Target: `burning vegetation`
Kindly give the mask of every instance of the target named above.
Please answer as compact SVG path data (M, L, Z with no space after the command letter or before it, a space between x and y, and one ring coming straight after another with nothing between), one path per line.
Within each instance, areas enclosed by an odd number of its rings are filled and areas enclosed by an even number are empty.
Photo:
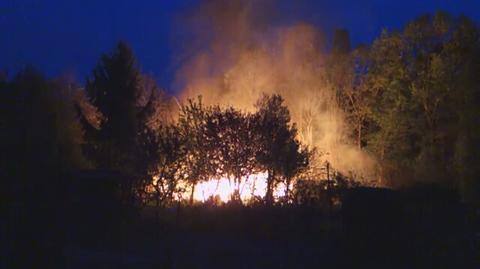
M264 199L271 204L274 200L274 193L287 199L291 190L292 180L308 169L309 156L313 153L297 139L297 128L291 124L289 112L281 96L277 95L269 96L265 95L256 104L257 109L255 113L243 112L230 107L225 109L218 106L203 106L201 99L195 101L189 100L186 105L181 106L178 122L167 126L161 133L153 132L145 132L144 146L149 149L155 148L151 157L155 159L148 168L148 173L155 179L152 185L146 187L150 190L146 195L153 195L159 203L165 199L171 200L173 196L178 198L185 197L182 193L188 188L191 203L195 200L215 199L225 202L231 199L244 202ZM279 195L279 184L283 184L283 193ZM167 156L177 156L177 158L164 158ZM172 154L172 150L177 152Z
M31 148L41 149L47 157L36 160L37 154L26 154L29 158L17 159L27 167L61 166L60 171L91 168L119 172L129 179L118 182L127 198L165 206L179 200L198 201L208 200L276 203L293 203L299 185L324 184L318 181L326 180L338 185L341 180L359 185L400 187L417 182L441 184L460 192L465 200L476 200L478 187L476 176L479 167L476 149L480 142L477 120L479 112L477 87L480 46L479 29L467 17L453 18L444 13L420 17L396 32L383 32L371 45L352 48L346 30L336 30L330 46L326 43L319 27L300 21L278 24L276 12L269 1L212 1L203 2L179 18L180 35L176 37L179 62L173 85L175 96L169 95L158 86L154 79L142 72L132 50L125 42L120 42L110 54L103 55L83 87L67 79L47 80L28 67L12 79L0 77L2 92L9 114L5 118L10 130L7 137L23 137L15 134L50 128L36 140L29 135ZM32 107L46 115L58 115L53 118L41 118L26 107ZM32 123L24 126L17 122Z
M30 105L61 115L53 127L63 130L50 137L61 137L62 141L50 147L53 157L58 158L57 151L71 154L59 161L67 170L73 167L119 171L132 179L121 183L129 197L162 205L181 200L193 202L211 199L273 202L291 202L299 182L324 180L342 178L362 185L398 187L421 181L446 185L461 192L467 200L476 198L476 153L472 150L480 139L475 127L478 113L476 86L477 56L480 50L478 29L467 18L452 18L443 13L419 18L396 32L384 32L371 45L352 48L346 30L335 31L331 46L327 46L320 28L304 22L275 23L275 13L265 17L265 10L269 10L268 1L258 5L250 1L207 1L180 18L183 36L177 36L180 63L174 81L175 96L171 96L161 89L152 78L142 72L132 51L126 43L120 42L113 52L102 57L83 88L67 80L47 81L30 68L22 71L11 81L4 80L2 87L32 92L43 87L49 87ZM5 91L5 100L22 100L21 91ZM59 105L55 107L41 108L50 102ZM62 94L55 94L57 87ZM328 163L330 173L325 172ZM59 120L68 116L70 120Z
M354 174L357 179L367 183L378 180L375 170L376 163L374 157L366 151L362 150L362 133L360 129L358 138L351 138L351 127L347 120L348 115L342 106L345 96L340 96L356 87L354 67L346 65L346 60L351 59L348 35L340 31L334 45L334 52L326 53L325 44L322 33L317 27L301 22L284 25L274 24L275 12L265 0L259 4L252 1L209 1L192 12L185 20L186 32L193 32L201 44L197 49L195 45L185 48L192 56L187 59L177 73L176 79L177 87L181 89L181 100L195 98L200 94L204 103L236 108L243 111L253 112L257 100L265 94L282 96L290 112L291 119L297 129L297 138L311 149L315 148L321 156L315 159L320 162L314 165L320 167L326 160L342 174Z
M278 22L274 3L283 1L255 0L206 0L179 18L180 34L175 41L179 60L170 94L158 86L155 79L143 73L130 46L122 41L109 53L102 56L85 83L78 84L68 78L48 79L29 66L12 77L0 73L0 137L2 160L0 167L2 208L7 216L0 221L0 236L6 268L283 268L478 268L478 237L480 198L480 28L466 17L453 18L444 13L420 17L397 31L385 31L369 45L351 48L347 30L336 30L332 42L327 42L318 26L298 21Z

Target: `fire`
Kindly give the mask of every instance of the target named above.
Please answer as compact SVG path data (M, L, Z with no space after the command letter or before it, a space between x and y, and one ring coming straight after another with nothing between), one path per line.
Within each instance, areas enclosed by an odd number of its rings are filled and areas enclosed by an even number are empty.
M194 199L198 201L205 202L209 198L218 196L222 202L228 202L234 193L236 189L232 179L231 181L227 178L220 178L218 179L211 179L205 182L197 184L194 194ZM268 174L266 173L259 173L257 174L253 174L243 179L239 187L240 196L243 201L247 201L255 196L263 197L266 192L266 181Z
M218 198L220 201L225 203L231 200L231 198L235 191L236 187L232 179L223 177L221 178L213 178L203 182L198 183L195 187L195 190L193 195L193 199L198 202L205 202L211 198ZM260 173L253 174L243 178L239 187L240 197L243 202L250 201L254 197L264 198L267 190L267 182L268 172L262 172ZM274 197L277 198L284 196L285 192L285 184L278 184L274 191ZM191 188L181 183L185 187L186 191L180 199L189 200Z
M284 98L291 115L291 120L297 125L299 140L322 153L322 161L328 160L336 169L344 174L354 173L362 178L371 180L375 178L376 160L347 139L351 131L338 99L339 86L330 71L329 55L325 53L323 32L315 26L307 23L301 23L278 25L264 16L263 5L251 4L256 1L230 1L215 0L204 3L201 8L192 10L192 20L183 25L191 32L196 45L187 48L188 56L176 72L176 83L180 87L179 100L184 101L201 96L205 105L231 106L242 111L255 112L255 102L264 94L279 94ZM340 81L343 87L353 87L346 73Z

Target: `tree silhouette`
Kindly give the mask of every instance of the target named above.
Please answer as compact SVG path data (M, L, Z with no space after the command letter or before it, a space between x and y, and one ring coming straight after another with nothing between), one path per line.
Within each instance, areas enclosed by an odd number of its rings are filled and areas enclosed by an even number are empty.
M286 144L283 149L283 159L282 174L284 179L285 187L285 195L284 199L287 203L290 202L290 189L292 181L295 177L301 173L308 167L310 158L314 152L303 146L301 144L296 138L296 129L293 129L291 133L292 136Z
M229 179L233 179L235 190L233 199L240 201L240 186L244 178L254 173L258 168L255 159L256 146L257 146L254 134L255 129L252 115L243 113L231 107L222 110L217 105L209 115L207 122L207 135L209 142L209 147L216 164L217 177L225 177Z
M143 186L151 182L149 171L156 160L145 147L152 144L149 134L157 132L167 123L169 105L167 97L152 78L141 73L133 52L127 44L120 41L110 55L103 55L93 72L93 76L87 82L86 89L89 98L80 98L79 105L86 131L87 146L85 151L89 157L96 164L97 168L120 172L125 175L126 182L119 182L127 198L132 200L138 192L142 192Z
M350 52L351 48L349 33L346 29L336 29L334 33L333 40L333 46L332 50L333 54L347 54Z
M28 67L19 72L11 81L4 81L0 87L0 120L2 124L0 147L1 160L0 164L2 204L4 215L9 228L7 234L1 234L9 248L8 267L17 268L30 267L34 264L41 264L50 267L61 264L62 228L61 223L64 192L71 180L68 176L74 171L89 167L82 154L81 147L83 142L81 125L77 119L74 103L74 96L69 84L62 80L47 80L35 69Z
M93 157L98 167L122 171L134 174L133 159L138 129L137 106L136 102L140 87L140 73L133 53L126 43L120 41L111 55L103 55L93 72L93 77L87 81L86 89L93 103L98 109L104 117L101 127L96 136L97 141L95 147L96 153Z
M255 128L258 138L258 149L256 158L259 163L268 173L267 184L267 188L265 200L268 205L273 204L273 191L276 184L284 177L290 182L294 175L298 172L299 168L306 165L306 152L299 153L300 145L296 138L297 130L290 122L290 115L282 97L278 95L271 96L265 95L256 103L257 111L255 115Z
M185 142L184 168L186 169L187 179L191 187L190 200L190 204L193 204L193 199L196 183L207 180L208 178L216 173L213 163L213 158L210 154L211 152L208 147L205 125L208 111L203 105L200 96L197 103L190 99L186 104L182 105L179 117L178 124L179 131Z
M451 179L458 178L459 168L453 165L467 162L457 162L455 156L459 156L465 136L463 124L474 119L469 116L477 113L475 108L478 101L475 97L477 80L471 73L478 69L479 37L478 29L467 19L461 18L456 20L444 13L438 13L433 16L422 16L406 25L402 31L389 33L385 32L375 41L370 50L368 62L368 71L365 75L364 82L370 91L374 101L370 107L369 121L373 124L368 137L367 146L376 153L381 161L383 176L391 179L392 186L406 184L406 180L414 178L423 181L434 181L452 186L458 184ZM478 137L475 130L469 130L471 141L475 145ZM466 101L465 96L473 97ZM471 126L477 126L472 120Z
M183 192L178 188L178 184L181 180L185 180L184 174L186 170L184 166L184 160L186 153L185 141L177 126L173 125L165 125L155 130L145 129L142 135L141 149L144 153L145 172L143 173L146 177L143 186L142 191L149 186L152 186L154 190L153 195L153 199L157 206L163 205L167 205L175 199L174 195ZM150 192L145 195L152 195Z

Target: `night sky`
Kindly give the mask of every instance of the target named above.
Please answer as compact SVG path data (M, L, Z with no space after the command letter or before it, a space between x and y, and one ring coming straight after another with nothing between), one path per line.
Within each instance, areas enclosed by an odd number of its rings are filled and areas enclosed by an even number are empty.
M154 76L164 88L169 88L179 63L175 60L176 43L171 39L179 29L175 19L197 1L193 0L176 1L172 0L143 1L97 0L0 0L0 68L12 72L27 64L31 64L41 70L48 76L55 76L63 74L73 75L82 84L102 53L110 51L118 40L126 40L133 48L144 71ZM446 11L455 16L463 14L473 18L476 22L480 21L480 0L408 0L398 1L376 0L353 0L283 1L282 10L285 14L285 20L304 21L320 26L327 34L336 28L346 28L350 33L353 44L369 42L380 33L382 28L395 29L418 16L427 13L432 13L438 10Z

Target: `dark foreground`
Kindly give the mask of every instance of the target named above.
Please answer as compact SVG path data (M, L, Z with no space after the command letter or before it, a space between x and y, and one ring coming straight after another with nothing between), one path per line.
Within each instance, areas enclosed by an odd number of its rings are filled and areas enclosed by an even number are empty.
M8 238L2 242L2 268L231 268L464 268L479 268L478 219L475 210L468 208L447 193L423 189L395 192L388 190L359 188L350 191L344 196L342 205L334 207L306 206L268 208L261 206L248 208L236 205L217 207L201 206L190 208L125 210L109 205L100 205L86 202L72 206L67 203L48 219L29 223L2 221L2 236ZM33 220L43 210L39 204L36 213L26 215L24 221Z

